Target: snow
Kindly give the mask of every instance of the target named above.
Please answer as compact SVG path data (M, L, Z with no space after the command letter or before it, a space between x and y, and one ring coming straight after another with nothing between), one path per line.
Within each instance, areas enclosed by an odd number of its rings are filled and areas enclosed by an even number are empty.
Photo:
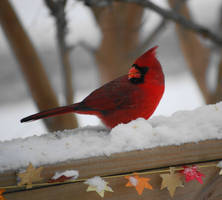
M72 177L72 179L77 179L79 176L79 172L76 170L65 170L67 171L60 172L56 172L54 176L53 175L52 179L55 180L62 176L68 177Z
M99 191L97 192L101 192L104 191L107 186L107 182L104 181L101 177L97 176L94 177L89 179L85 181L85 184L88 184L89 186L96 187L96 189Z
M134 186L137 186L138 182L139 181L135 178L131 176L129 179L130 183Z
M222 161L220 161L217 165L217 167L221 168L222 170Z
M49 164L71 160L96 156L110 155L114 153L125 152L135 150L139 150L161 146L172 145L178 145L190 142L197 142L209 139L222 139L222 102L212 105L204 106L191 111L181 111L174 113L171 117L162 116L158 116L148 120L140 118L127 124L120 124L111 130L108 130L103 127L87 127L71 130L67 130L54 133L50 133L39 136L34 136L23 139L14 139L10 141L0 142L0 171L23 168L27 166L30 162L35 166Z

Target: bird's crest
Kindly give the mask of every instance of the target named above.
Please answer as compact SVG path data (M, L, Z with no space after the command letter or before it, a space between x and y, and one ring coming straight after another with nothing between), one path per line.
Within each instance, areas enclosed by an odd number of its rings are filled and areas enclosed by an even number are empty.
M136 64L141 67L143 66L147 66L151 64L152 64L152 63L155 59L156 54L156 50L158 47L159 46L154 46L154 47L145 52L145 53L138 58L137 59L134 64Z

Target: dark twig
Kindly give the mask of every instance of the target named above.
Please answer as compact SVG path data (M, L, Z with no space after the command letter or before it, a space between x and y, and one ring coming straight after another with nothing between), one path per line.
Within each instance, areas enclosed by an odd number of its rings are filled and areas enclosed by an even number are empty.
M222 30L222 4L220 8L219 19L219 25L218 26L220 27L218 28L221 34Z
M203 37L209 39L218 45L222 46L222 38L205 27L201 25L197 24L192 21L188 20L176 12L171 10L172 11L162 8L155 4L150 1L146 0L116 0L114 1L129 3L135 3L140 5L146 8L148 8L156 12L162 16L164 18L175 22L181 25L185 28L189 29L197 33ZM87 0L87 4L91 6L102 6L99 4L99 0ZM111 2L113 1L107 0L107 2ZM103 3L103 7L104 5L105 3ZM103 0L103 2L106 1L104 0Z
M72 80L72 73L70 61L69 56L70 48L67 44L66 42L67 26L67 22L66 17L65 8L67 1L68 0L45 0L45 4L46 4L50 11L52 16L54 17L56 22L57 36L57 40L60 59L62 67L63 67L62 72L63 74L64 88L66 99L66 104L68 104L69 105L73 103L73 99L74 97L73 93ZM77 128L77 121L74 115L69 115L70 119L72 119L75 128L76 126Z
M167 24L168 20L164 19L162 19L160 23L155 28L148 37L144 39L144 41L140 44L139 45L134 52L133 51L130 55L130 57L134 58L139 56L137 55L141 55L152 42L156 40L156 39L163 31Z
M72 78L71 67L69 59L69 51L70 49L66 43L66 40L65 40L67 32L67 23L65 11L65 8L67 0L59 0L55 1L49 0L45 0L45 4L47 5L50 10L52 16L55 18L57 31L57 40L61 63L63 67L62 71L64 76L65 86L64 88L65 92L66 100L66 104L72 104L73 102L73 95L72 82Z
M122 1L130 3L137 3L141 5L142 6L149 8L153 10L164 17L165 18L173 21L181 25L186 28L194 31L198 33L202 36L206 38L210 39L221 46L222 44L222 38L214 33L208 29L185 18L176 12L174 11L169 11L158 6L150 1L144 0L121 0Z
M96 48L90 45L86 42L85 41L81 41L77 43L76 46L81 47L92 54L95 55L96 51Z
M137 56L140 55L146 50L147 46L150 46L151 43L156 40L165 29L165 28L170 21L168 19L164 18L162 18L158 25L155 28L152 32L142 43L143 44L139 44L135 51L131 53L133 54L129 56L135 57L139 57ZM187 0L179 0L174 7L174 9L173 10L178 12L182 6Z

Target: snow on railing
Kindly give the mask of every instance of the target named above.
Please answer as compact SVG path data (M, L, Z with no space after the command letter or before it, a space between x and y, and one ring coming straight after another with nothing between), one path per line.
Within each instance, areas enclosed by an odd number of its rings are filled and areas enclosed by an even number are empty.
M30 161L33 165L37 166L65 161L104 155L108 156L114 153L127 152L127 151L147 149L160 146L175 145L180 145L185 143L202 141L212 139L222 139L222 101L221 103L201 107L192 111L180 111L175 113L169 117L160 116L147 120L142 119L140 118L127 124L121 124L110 130L108 130L102 127L87 127L70 130L61 131L54 133L50 133L40 136L34 136L23 139L16 139L4 142L0 142L0 171L15 169L27 166Z

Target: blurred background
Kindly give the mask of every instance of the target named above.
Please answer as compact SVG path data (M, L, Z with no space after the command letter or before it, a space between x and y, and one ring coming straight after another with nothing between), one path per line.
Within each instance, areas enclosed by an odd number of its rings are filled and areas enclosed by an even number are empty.
M101 123L95 116L79 115L66 115L46 120L42 120L30 123L21 124L20 119L26 116L48 108L70 104L81 100L99 86L119 76L127 73L135 58L154 45L159 45L157 56L162 65L166 80L166 89L162 100L154 115L164 115L168 116L179 110L190 110L205 104L216 103L222 99L222 62L221 58L222 32L222 0L158 0L148 1L134 0L135 3L122 2L117 0L85 0L80 1L74 0L40 0L36 1L24 0L0 0L0 7L0 122L1 128L0 141L8 140L14 138L40 135L49 131L61 130L89 125L97 125Z

